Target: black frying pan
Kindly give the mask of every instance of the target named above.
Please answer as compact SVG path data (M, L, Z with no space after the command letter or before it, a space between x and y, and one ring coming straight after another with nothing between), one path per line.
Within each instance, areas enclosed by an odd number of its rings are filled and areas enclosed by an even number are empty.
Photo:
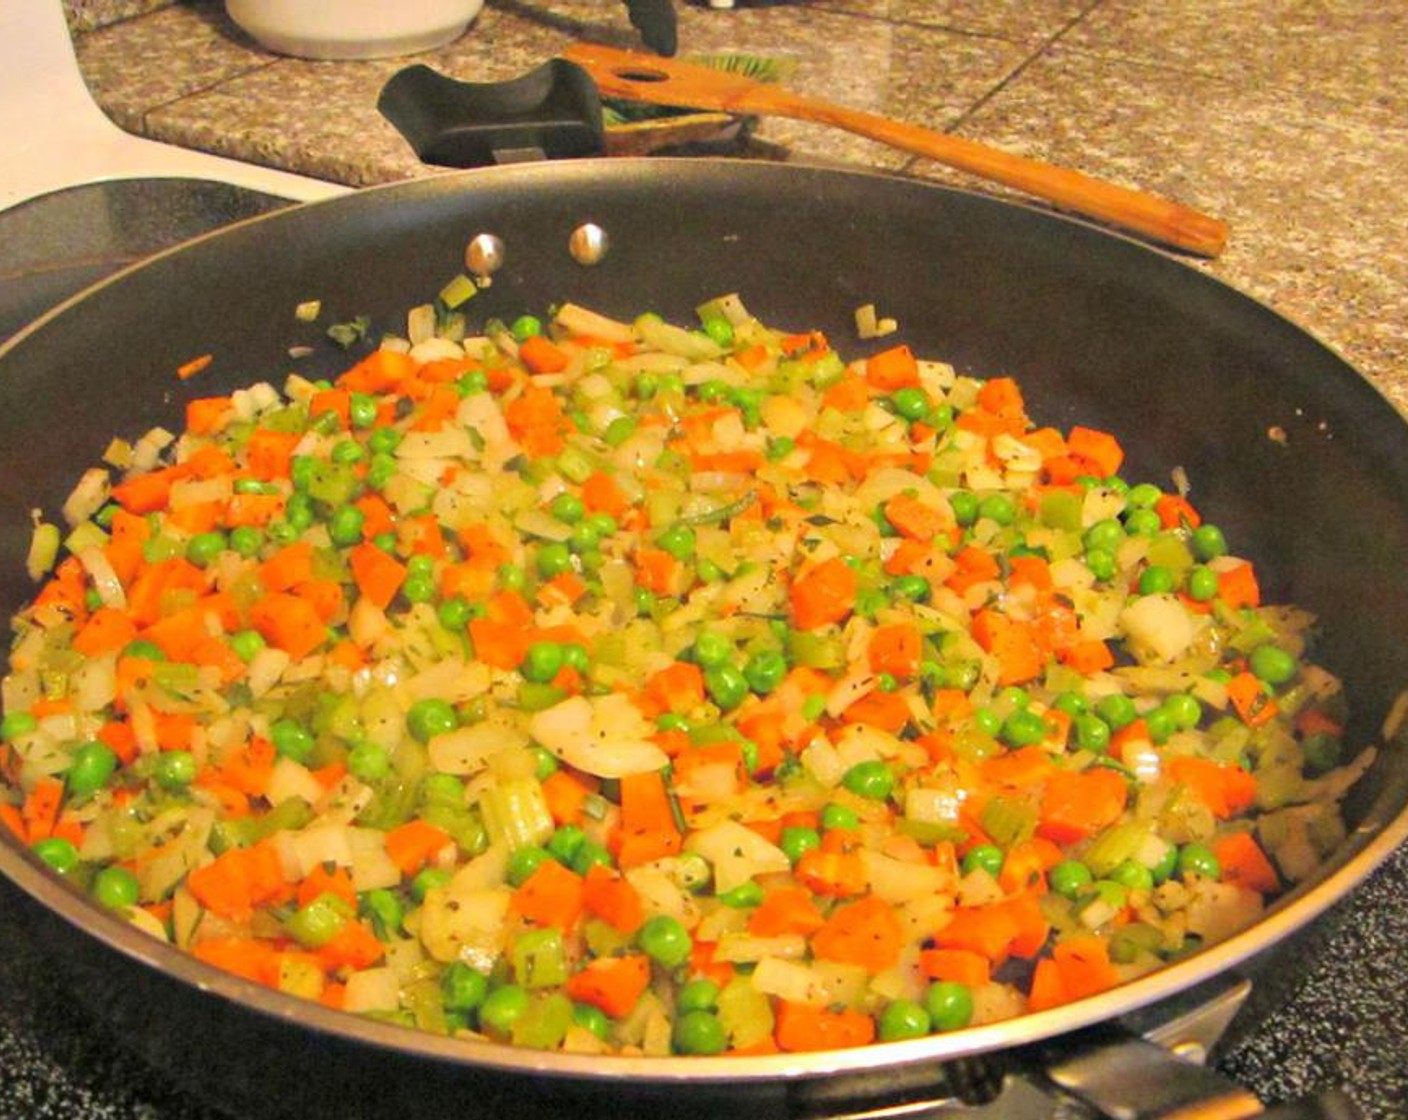
M650 308L682 322L704 298L734 290L766 322L798 329L819 327L838 343L853 336L852 310L871 301L901 324L900 340L976 374L1017 376L1037 420L1065 427L1078 420L1124 434L1130 475L1164 482L1176 466L1188 471L1196 504L1254 557L1269 596L1309 606L1325 621L1321 660L1344 676L1357 713L1349 735L1368 742L1408 675L1408 426L1383 397L1332 353L1264 307L1143 246L1036 211L905 180L757 163L622 160L498 169L380 189L247 222L126 272L55 312L0 352L0 611L11 614L33 590L22 573L32 508L53 511L114 433L133 437L156 423L179 427L185 402L296 368L310 377L339 372L350 358L324 342L295 363L287 348L321 336L293 319L294 304L316 297L333 318L365 314L389 330L461 268L466 240L488 230L507 243L507 262L470 314L505 318L567 299L622 317ZM708 1115L847 1108L882 1085L954 1089L975 1069L989 1080L1012 1054L1086 1052L1100 1023L1166 999L1275 947L1356 885L1408 834L1408 755L1389 749L1348 803L1356 830L1322 875L1232 941L1113 992L1052 1012L928 1039L816 1056L599 1061L460 1044L342 1015L219 974L100 913L7 842L0 846L0 869L39 903L39 925L107 1016L151 1058L217 1086L237 1112L399 1117L479 1104L489 1115L654 1109ZM608 231L612 247L600 265L583 268L566 251L572 230L589 219ZM179 382L176 368L206 352L215 359L196 379ZM1135 1113L1151 1104L1144 1084L1135 1084Z

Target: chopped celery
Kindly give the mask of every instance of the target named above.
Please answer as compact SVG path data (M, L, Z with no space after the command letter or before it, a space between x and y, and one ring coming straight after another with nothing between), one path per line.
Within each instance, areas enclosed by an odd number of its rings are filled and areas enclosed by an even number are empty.
M745 1048L771 1038L774 1028L774 1016L767 996L756 988L748 977L740 976L730 981L719 994L717 1014L727 1033L732 1047Z
M348 921L354 916L352 909L343 898L330 893L324 893L298 909L285 923L285 931L305 948L316 949L329 943L344 929Z
M1005 847L1029 838L1034 834L1037 822L1036 811L1029 803L1001 796L994 796L984 805L981 815L981 825L994 842Z
M1145 846L1150 834L1146 826L1133 823L1112 825L1092 841L1084 856L1083 860L1097 878L1104 878L1125 860L1136 859Z
M501 781L483 794L479 805L491 843L506 845L511 852L527 846L544 844L555 829L541 785L535 777L520 777Z
M510 1029L512 1043L517 1046L545 1050L556 1049L561 1043L572 1023L572 1001L559 991L548 995L535 997L523 1015L515 1021Z
M554 928L526 930L515 939L512 951L512 965L515 982L531 989L553 987L564 983L569 976L561 930Z
M796 666L834 672L845 664L845 638L839 633L830 634L813 631L794 630L789 632L787 641L789 658Z
M445 307L454 310L478 294L478 287L470 277L462 273L452 278L439 292L439 300Z

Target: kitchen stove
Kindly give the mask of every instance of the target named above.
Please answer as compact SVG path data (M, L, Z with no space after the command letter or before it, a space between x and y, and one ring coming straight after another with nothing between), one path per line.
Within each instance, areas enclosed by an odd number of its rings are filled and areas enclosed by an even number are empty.
M106 121L82 85L58 0L10 0L0 8L0 342L76 291L131 263L209 230L290 204L341 194L341 186L132 138ZM1223 988L1189 1020L1164 1025L1157 1038L1194 1058L1213 1048L1215 1066L1268 1101L1285 1100L1344 1086L1372 1120L1408 1117L1408 1033L1402 1020L1408 1005L1408 853L1400 851L1358 891L1315 924L1275 965L1300 971L1301 979L1278 1006L1260 1006L1256 993L1219 1050L1213 1045L1246 992L1238 986ZM0 879L0 1120L218 1120L221 1102L191 1095L170 1071L148 1067L94 1020L33 931L35 904ZM1049 1103L1021 1081L996 1104L970 1114L973 1120L1055 1120ZM1067 1120L1086 1113L1066 1109Z

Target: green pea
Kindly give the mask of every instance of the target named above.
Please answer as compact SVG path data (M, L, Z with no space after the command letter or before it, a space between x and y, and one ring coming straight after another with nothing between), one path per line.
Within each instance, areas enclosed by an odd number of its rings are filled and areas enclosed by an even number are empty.
M1109 724L1096 713L1085 713L1076 717L1072 724L1076 743L1081 749L1101 753L1107 750L1110 742L1111 732Z
M429 556L422 553L415 553L406 560L406 568L408 576L425 577L429 576L433 573L434 565L434 560Z
M763 888L752 879L738 886L717 895L717 900L723 905L736 909L745 909L757 906L763 901L764 893Z
M441 602L436 609L437 622L447 630L454 632L462 631L475 615L474 607L462 597L454 596Z
M42 861L59 874L67 874L77 868L80 861L78 850L70 840L60 837L49 837L33 842L29 849Z
M1221 864L1209 846L1194 841L1179 848L1176 867L1178 875L1183 878L1194 875L1213 880L1219 880L1221 876Z
M232 491L237 494L266 494L265 483L258 479L252 478L236 478L232 484Z
M227 546L226 535L217 531L198 533L191 537L186 546L185 556L188 561L198 567L205 568L215 561Z
M705 978L699 978L686 983L678 992L675 1003L677 1012L702 1011L714 1011L717 1007L721 988L715 981Z
M1178 727L1171 713L1165 708L1161 706L1150 710L1145 714L1144 719L1151 741L1157 744L1163 744Z
M1016 505L1012 498L1005 494L993 494L981 499L978 510L980 518L986 518L1000 525L1011 525L1016 516Z
M1135 509L1127 512L1124 518L1124 526L1127 533L1132 536L1152 537L1158 534L1162 529L1162 521L1158 514L1150 509Z
M82 743L73 752L71 762L66 775L67 788L71 796L83 799L104 787L117 768L118 760L116 753L104 743L95 740Z
M29 712L16 711L7 713L0 721L0 740L9 742L32 733L37 730L39 723L38 719Z
M603 846L589 840L583 843L572 858L569 865L572 871L581 876L585 876L593 866L599 865L606 868L614 867L614 860L610 852Z
M769 439L765 454L769 461L775 462L787 457L796 449L795 439L786 436Z
M167 658L163 650L153 642L145 639L139 639L130 643L123 649L122 656L156 662L165 662Z
M1051 707L1069 716L1073 719L1087 712L1089 707L1088 703L1084 697L1077 693L1068 691L1060 694L1053 700Z
M1173 591L1176 585L1176 580L1172 571L1167 567L1160 565L1149 565L1140 574L1138 587L1140 595L1166 594Z
M1088 866L1079 860L1067 859L1053 866L1048 874L1048 885L1053 892L1068 899L1074 899L1088 886L1093 882L1093 875Z
M111 866L102 869L95 875L91 889L94 898L102 906L115 909L122 909L135 906L140 898L140 886L136 876L126 868Z
M931 588L929 583L923 576L913 573L898 576L891 582L890 586L895 596L900 599L916 602L924 602L928 600L931 594Z
M536 564L539 574L544 578L549 579L570 571L573 565L572 556L569 546L564 542L544 542L538 547L536 555Z
M656 545L679 561L689 560L694 554L696 546L696 534L691 527L681 524L675 524L664 530L656 539Z
M598 540L606 539L615 535L619 529L619 525L615 517L605 512L595 512L586 516L584 522L595 533Z
M612 419L601 433L601 437L608 447L617 448L630 439L637 429L637 421L631 416L617 416Z
M1094 549L1113 554L1126 535L1124 527L1117 519L1108 518L1096 522L1087 529L1082 538L1087 554Z
M977 729L984 734L995 738L1000 734L1004 720L996 711L989 707L984 706L975 709L972 713L972 718Z
M1004 861L1004 854L1001 848L991 844L974 846L964 855L961 865L962 872L966 875L978 870L984 871L995 878L1000 874Z
M706 669L720 666L730 662L734 651L732 640L716 632L707 630L699 632L692 646L694 659L701 667Z
M1096 579L1103 582L1107 582L1115 576L1117 569L1116 560L1113 551L1101 548L1088 549L1085 555L1086 566Z
M373 545L385 553L393 556L397 554L399 547L397 535L393 530L376 534L372 539Z
M164 751L157 760L154 772L154 777L158 784L167 790L175 792L185 789L194 781L197 771L197 765L193 754L186 750Z
M924 1010L929 1014L933 1031L949 1031L959 1029L968 1025L973 1016L973 999L970 990L963 984L953 981L936 981L926 990L923 1001Z
M1169 843L1165 847L1157 862L1150 869L1151 873L1156 884L1164 883L1176 873L1177 865L1178 849L1176 845Z
M568 491L564 491L555 496L549 505L549 513L558 520L568 524L577 524L585 515L585 505L580 497Z
M395 458L389 452L374 452L371 457L365 477L366 484L373 489L382 489L397 472L398 468Z
M516 848L510 855L505 873L507 881L513 886L517 887L529 880L543 862L553 859L553 854L544 847L533 845Z
M1108 879L1130 890L1151 890L1154 885L1154 878L1151 869L1134 859L1126 859L1110 871Z
M609 1037L610 1023L608 1016L600 1008L588 1003L578 1002L573 1004L572 1013L572 1020L574 1024L587 1030L604 1041Z
M1159 707L1168 712L1177 729L1190 730L1197 727L1202 717L1202 706L1196 697L1188 693L1173 693L1166 697Z
M710 1011L695 1010L686 1012L677 1019L673 1031L674 1048L679 1053L691 1055L710 1055L722 1053L727 1045L728 1037L726 1029L720 1019Z
M463 398L473 396L486 391L490 385L487 372L481 369L467 371L456 380L456 393Z
M1025 709L1031 704L1031 696L1026 690L1018 686L1008 686L1001 689L994 699L995 706L1010 709Z
M1034 745L1043 741L1047 734L1047 724L1042 716L1027 709L1019 708L1009 714L1003 722L1001 732L1002 738L1012 747L1021 747Z
M1215 598L1219 591L1219 583L1217 574L1206 566L1198 565L1188 569L1186 581L1186 589L1189 597L1198 602L1208 602Z
M859 824L859 819L855 811L849 807L835 803L829 803L822 808L820 815L820 824L824 830L838 829L849 830L857 828Z
M587 841L587 837L581 828L572 824L564 824L554 831L546 845L547 852L562 863L570 863L580 849Z
M386 777L391 771L391 758L387 749L378 743L367 741L354 746L347 754L347 764L349 772L361 781L374 782Z
M510 326L510 331L516 341L522 342L528 338L540 335L543 328L541 320L530 314L525 314L516 318Z
M842 777L842 785L851 792L870 800L884 800L890 795L896 785L896 779L893 771L888 764L880 760L865 760L850 767Z
M742 671L730 664L724 664L707 669L704 674L704 683L711 698L723 711L730 711L742 704L749 692L749 685Z
M459 719L452 705L446 701L438 698L427 698L414 702L407 713L407 726L412 736L421 743L426 743L436 736L456 729L459 725Z
M315 520L315 516L311 498L306 493L293 493L286 503L284 516L289 526L300 533L311 526Z
M655 720L660 731L682 731L687 733L690 729L690 723L683 715L673 712L664 712Z
M877 1025L877 1034L880 1041L895 1041L926 1036L932 1030L932 1021L929 1013L922 1004L906 999L896 999L887 1004L880 1014Z
M481 1026L494 1034L507 1035L515 1024L527 1014L531 1007L531 998L526 988L516 985L508 984L499 987L485 997L479 1009L479 1021Z
M445 886L452 877L452 872L443 868L433 867L427 867L416 874L410 885L410 892L413 899L417 902L423 902L431 890Z
M1294 656L1282 648L1270 643L1255 647L1248 658L1248 665L1251 671L1257 678L1270 685L1280 685L1292 680L1298 672L1298 665Z
M449 1011L472 1012L482 1005L487 995L488 983L484 974L461 961L454 961L449 964L441 976L440 985L444 1009Z
M525 678L536 683L548 683L555 679L563 667L564 662L562 645L552 641L538 641L530 645L519 668Z
M979 515L980 499L972 492L960 490L949 495L949 502L958 525L965 527L972 525L977 519Z
M502 589L507 590L521 591L527 586L527 575L522 567L514 564L503 564L496 571L498 582Z
M826 700L824 696L814 694L807 697L802 706L802 716L809 723L817 721L826 711Z
M1138 713L1133 701L1122 693L1115 693L1100 699L1096 705L1096 713L1115 731L1122 729L1138 718Z
M335 509L329 519L328 530L333 543L340 546L350 546L362 542L365 515L361 509L351 505L345 505Z
M1214 524L1202 524L1191 533L1190 542L1195 555L1201 560L1208 561L1227 554L1228 545L1222 530Z
M229 641L232 651L243 661L248 663L262 650L266 647L266 642L262 635L257 630L247 629L238 631L231 635Z
M253 526L246 526L231 528L228 539L229 546L241 557L247 559L254 557L262 546L265 537L261 530Z
M1149 483L1140 483L1130 488L1126 498L1127 504L1134 508L1152 508L1163 494L1159 487Z
M296 455L291 458L289 475L292 485L296 491L306 491L313 481L318 471L318 461L311 455Z
M808 852L820 848L821 838L820 834L815 828L791 826L783 829L780 836L778 846L794 865Z
M702 320L703 329L706 335L720 347L726 349L733 345L735 337L734 329L729 320L720 315L712 315Z
M465 786L463 780L456 775L440 772L431 772L424 776L421 783L420 792L422 802L428 805L436 804L449 805L463 805L465 800Z
M284 718L275 722L270 729L270 739L278 754L299 763L305 763L311 757L316 741L312 733L295 720L290 718Z
M331 447L330 457L334 463L345 464L358 462L367 454L361 444L353 440L340 440Z
M545 748L534 743L529 749L535 760L535 777L540 781L544 781L560 768L557 758Z
M889 398L890 403L896 413L905 420L913 422L924 418L933 404L928 395L921 387L907 386L895 391Z
M354 428L368 428L374 424L378 414L379 408L375 398L363 393L355 392L350 395L349 402L349 421Z
M637 933L637 942L643 952L666 968L672 969L684 964L690 957L694 943L682 923L669 915L659 914L647 920Z

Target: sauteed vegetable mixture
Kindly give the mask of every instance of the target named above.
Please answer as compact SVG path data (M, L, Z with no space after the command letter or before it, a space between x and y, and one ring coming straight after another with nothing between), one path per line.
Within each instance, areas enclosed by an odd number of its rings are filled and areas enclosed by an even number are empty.
M1312 619L1296 607L1263 604L1255 571L1181 489L1123 480L1121 443L1108 431L1035 426L1012 379L978 380L896 345L848 362L819 334L770 330L730 295L702 305L696 330L644 316L625 324L572 305L455 341L426 330L426 311L331 383L299 378L189 402L185 432L116 443L65 504L66 528L38 523L30 565L43 588L17 619L4 700L0 821L58 873L148 932L259 984L418 1028L575 1052L716 1054L825 1049L915 1037L1046 1009L1108 989L1245 927L1344 838L1338 802L1371 757L1343 758L1341 685L1307 655Z

